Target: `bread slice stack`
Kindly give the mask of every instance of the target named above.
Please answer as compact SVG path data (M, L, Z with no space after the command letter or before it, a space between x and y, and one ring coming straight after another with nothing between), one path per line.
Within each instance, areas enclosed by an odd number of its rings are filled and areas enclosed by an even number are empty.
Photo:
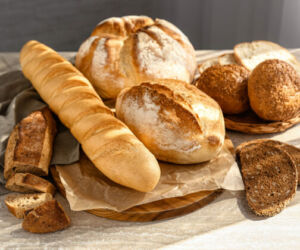
M70 225L70 220L59 203L54 200L55 188L53 184L40 176L48 175L50 162L52 154L52 150L56 127L55 122L49 109L44 107L44 109L33 112L26 117L17 124L11 134L8 143L5 154L4 176L7 180L5 187L9 190L27 194L11 194L6 197L4 201L9 211L16 217L21 219L24 218L23 227L27 231L35 233L46 233L64 229Z
M300 150L295 147L278 141L270 140L254 140L241 144L236 150L237 158L241 167L241 171L245 187L246 196L248 204L251 209L256 215L263 216L273 216L279 213L288 205L295 195L298 183L299 160Z

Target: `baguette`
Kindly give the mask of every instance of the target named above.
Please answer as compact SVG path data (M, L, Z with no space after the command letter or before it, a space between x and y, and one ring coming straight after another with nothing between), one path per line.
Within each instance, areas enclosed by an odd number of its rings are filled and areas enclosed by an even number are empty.
M157 184L160 177L160 169L157 161L153 155L133 134L124 123L115 118L109 108L105 106L101 99L93 88L90 82L71 64L49 47L36 41L29 41L22 49L20 55L20 62L24 74L32 83L35 88L43 99L58 116L64 125L69 128L74 137L81 143L82 148L88 157L101 172L116 183L144 192L152 191Z

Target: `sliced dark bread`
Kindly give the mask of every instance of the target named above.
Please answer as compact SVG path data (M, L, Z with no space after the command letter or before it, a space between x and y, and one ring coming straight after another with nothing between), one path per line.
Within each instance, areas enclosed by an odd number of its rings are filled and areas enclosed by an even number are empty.
M12 191L25 193L42 192L49 193L53 195L54 195L55 191L55 188L53 184L46 180L38 176L28 173L17 173L7 180L5 187L8 189Z
M300 185L300 148L298 148L292 145L278 141L274 140L266 139L256 139L258 140L254 140L247 142L243 143L237 147L236 151L237 157L239 157L239 153L241 149L247 145L255 143L263 143L263 144L277 147L289 154L290 156L293 160L296 165L297 170L298 174L298 185Z
M242 175L245 187L247 201L249 206L254 212L256 214L260 216L273 216L280 212L290 201L295 196L297 185L297 170L294 162L290 156L284 151L276 147L264 144L265 143L250 143L239 150L239 157Z
M53 199L52 195L48 193L41 193L37 194L12 194L8 195L5 199L5 203L8 209L12 214L18 218L23 218L25 213L30 210L31 210L45 202Z
M62 206L56 200L52 200L44 203L34 209L24 216L24 220L22 226L24 230L34 233L46 233L53 232L64 229L70 225L70 220L68 216L65 212Z

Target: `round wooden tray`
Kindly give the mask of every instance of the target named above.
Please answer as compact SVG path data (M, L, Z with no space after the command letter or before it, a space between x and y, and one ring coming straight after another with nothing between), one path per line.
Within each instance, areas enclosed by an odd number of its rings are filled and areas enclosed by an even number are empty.
M213 191L203 191L187 195L182 197L170 198L157 201L133 207L127 210L120 212L118 212L106 209L101 209L87 210L87 212L91 213L97 216L122 221L128 221L143 222L159 220L180 216L185 214L190 213L208 204L214 200L222 191L220 190L215 190ZM65 191L55 167L53 166L50 170L54 181L57 187L61 194L65 197Z
M260 118L252 111L249 111L242 114L236 115L224 115L225 125L227 129L241 132L249 134L262 134L275 133L284 131L300 122L300 113L295 117L285 121L279 122L271 122L265 121Z

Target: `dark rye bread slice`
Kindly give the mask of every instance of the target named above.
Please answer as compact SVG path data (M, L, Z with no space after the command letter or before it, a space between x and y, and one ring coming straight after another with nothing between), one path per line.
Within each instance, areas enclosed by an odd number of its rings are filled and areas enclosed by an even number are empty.
M298 148L292 145L278 141L274 140L266 139L257 139L247 142L243 143L237 147L236 152L238 158L239 156L239 151L244 147L247 145L255 143L262 143L268 145L277 147L282 150L283 150L290 155L296 165L297 170L298 174L298 186L300 183L300 148Z
M295 164L290 156L285 152L276 147L264 144L265 143L254 143L244 146L239 152L239 157L242 175L245 187L246 196L249 207L253 210L254 213L260 216L273 216L282 211L294 196L296 192L297 184L297 172Z

